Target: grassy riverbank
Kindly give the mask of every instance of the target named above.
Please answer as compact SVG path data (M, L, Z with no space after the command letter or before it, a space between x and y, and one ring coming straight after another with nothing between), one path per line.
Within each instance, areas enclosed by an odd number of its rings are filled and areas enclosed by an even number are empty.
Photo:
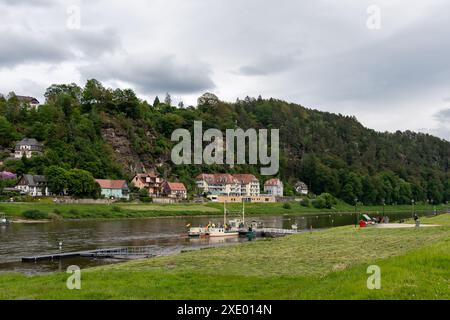
M131 262L86 270L82 274L82 290L70 292L65 285L68 274L58 274L30 277L13 274L0 276L0 299L450 299L450 214L437 217L423 219L423 223L439 224L443 226L417 229L356 229L352 227L342 227L321 232L307 233L279 239L257 241L240 245L185 253L178 255ZM382 290L368 290L366 285L368 276L367 267L375 264L381 268Z
M0 203L0 211L11 217L21 217L25 211L32 210L38 210L49 215L58 216L65 219L79 219L102 218L106 219L123 218L157 217L168 216L178 216L223 215L223 204L214 203L202 204L175 204L171 205L155 204L141 204L119 203L111 205L105 205L95 204L91 205L83 204L54 204L49 200L45 200L41 202L23 203ZM355 208L347 204L341 202L330 209L317 209L313 207L304 207L297 203L290 203L288 208L282 203L258 204L246 204L246 214L250 216L265 215L290 214L325 214L335 212L354 212ZM406 205L404 206L385 206L384 211L388 214L394 215L395 212L411 212L413 207ZM375 214L383 212L383 206L360 206L357 211ZM241 212L243 206L239 204L229 204L227 207L228 211L236 213ZM417 205L414 210L431 212L434 208L429 205ZM435 206L439 210L448 208L444 206Z

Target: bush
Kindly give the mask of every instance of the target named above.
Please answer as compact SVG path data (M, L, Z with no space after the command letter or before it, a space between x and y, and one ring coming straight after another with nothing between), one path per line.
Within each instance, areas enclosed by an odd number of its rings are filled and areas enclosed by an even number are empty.
M284 209L288 210L292 209L292 207L290 203L285 203L283 206Z
M310 207L311 204L309 199L307 198L305 198L300 201L300 205L304 207Z
M313 200L313 206L318 209L322 209L326 208L326 202L323 198L319 197L317 199Z
M113 206L112 211L115 212L122 212L122 208L118 206Z
M28 210L22 213L22 214L25 218L33 220L39 220L48 219L48 217L49 217L47 213L37 210Z
M68 213L72 215L79 215L79 211L75 209L70 209Z
M59 209L55 209L54 208L53 213L57 215L61 215L62 213Z
M332 209L333 205L337 204L337 201L335 197L328 193L323 193L323 194L313 201L313 205L315 208L322 209Z

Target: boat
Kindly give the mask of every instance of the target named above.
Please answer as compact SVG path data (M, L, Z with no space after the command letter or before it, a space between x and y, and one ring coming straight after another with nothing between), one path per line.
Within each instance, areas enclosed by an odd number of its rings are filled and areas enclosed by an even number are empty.
M206 227L201 227L193 228L188 225L189 229L188 234L191 237L230 237L239 236L239 226L244 226L243 222L239 220L233 220L228 223L227 221L227 217L226 202L224 205L224 221L223 226L216 227L216 225L211 223Z
M10 222L7 218L5 214L2 214L0 217L0 225L5 225L10 223Z
M239 236L239 232L237 231L229 230L225 228L209 228L207 232L207 235L210 237L237 237Z
M189 232L188 233L189 237L201 237L201 236L206 234L207 230L207 228L202 227L198 227L196 228L190 228Z

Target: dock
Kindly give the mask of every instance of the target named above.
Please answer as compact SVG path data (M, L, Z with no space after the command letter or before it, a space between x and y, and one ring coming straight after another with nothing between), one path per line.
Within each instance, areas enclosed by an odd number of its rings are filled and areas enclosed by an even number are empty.
M288 229L267 228L260 228L253 231L255 231L257 236L264 237L277 237L289 235L297 234L301 232L300 230Z
M151 253L151 247L119 247L121 248L103 249L94 250L86 251L73 252L61 253L57 253L44 255L23 257L21 262L31 262L46 261L59 260L77 257L103 258L130 257L151 257L155 255Z

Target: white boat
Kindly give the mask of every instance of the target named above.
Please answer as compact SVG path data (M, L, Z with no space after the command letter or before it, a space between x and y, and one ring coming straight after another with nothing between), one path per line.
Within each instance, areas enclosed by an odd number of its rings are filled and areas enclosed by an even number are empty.
M5 225L9 223L9 222L5 215L2 215L0 218L0 225Z
M207 231L207 236L212 237L238 237L239 235L239 231L227 230L224 228L209 228Z
M206 228L200 227L196 227L198 228L190 228L188 235L191 237L198 237L206 235L208 229Z

